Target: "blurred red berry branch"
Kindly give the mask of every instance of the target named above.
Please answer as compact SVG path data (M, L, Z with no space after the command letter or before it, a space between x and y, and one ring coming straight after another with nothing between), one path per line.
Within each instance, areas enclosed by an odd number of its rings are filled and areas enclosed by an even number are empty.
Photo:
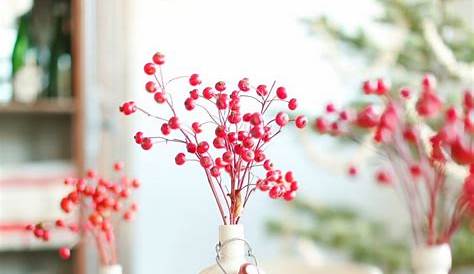
M60 206L63 212L67 214L80 213L87 217L78 223L77 217L72 221L60 219L52 222L43 222L33 225L29 225L25 228L32 232L36 238L45 241L49 241L51 236L51 231L68 231L86 236L91 236L95 241L102 265L112 265L117 263L117 257L114 226L119 218L127 221L131 221L138 209L137 203L131 201L131 196L132 192L140 187L140 182L136 179L129 179L123 172L123 163L119 162L114 165L114 170L117 175L115 180L108 180L97 175L95 171L89 170L84 178L67 178L64 184L73 189L60 201ZM59 254L61 258L68 259L71 254L70 247L65 246L59 249Z
M468 90L464 93L463 105L446 105L436 92L436 80L431 74L423 77L420 94L414 94L410 88L403 88L396 92L392 91L388 83L381 79L374 82L365 81L362 87L365 96L376 96L380 99L379 103L366 104L359 109L353 108L338 110L330 103L326 108L326 114L317 118L314 125L316 131L321 134L327 134L360 142L360 132L372 134L373 145L385 167L376 171L375 178L379 184L394 186L401 193L407 205L411 219L413 233L416 242L430 245L448 242L459 227L464 216L470 212L474 213L474 145L473 141L474 127L474 96L472 91ZM454 186L448 187L448 182L461 180L448 174L448 170L452 165L461 166L470 171L460 192L452 197L447 197ZM357 167L351 165L348 170L349 176L355 176L359 173Z
M264 152L268 144L292 121L297 128L304 128L308 120L303 116L297 116L293 120L287 112L279 112L276 116L266 114L271 106L278 102L286 104L290 111L297 109L297 100L293 98L289 99L285 88L261 84L254 87L247 78L240 79L235 89L228 87L225 81L220 81L211 86L200 88L202 82L198 74L182 77L176 77L166 81L163 76L162 66L165 62L164 55L157 52L153 57L153 63L147 63L144 67L145 73L153 78L145 84L146 91L151 94L158 105L165 105L170 112L170 116L157 116L142 108L132 101L124 103L120 108L121 113L129 115L138 111L160 122L160 135L146 135L142 132L137 132L134 137L136 142L145 150L149 150L158 143L176 143L182 145L185 150L175 155L175 163L182 166L187 162L197 162L203 169L224 224L237 224L252 193L258 190L267 191L272 199L282 198L289 201L293 199L298 186L291 171L284 173L280 169L275 169ZM167 85L181 78L187 78L191 89L183 104L185 109L190 112L200 109L206 118L202 121L195 120L188 126L183 124L174 104ZM258 175L256 169L263 167L264 176Z

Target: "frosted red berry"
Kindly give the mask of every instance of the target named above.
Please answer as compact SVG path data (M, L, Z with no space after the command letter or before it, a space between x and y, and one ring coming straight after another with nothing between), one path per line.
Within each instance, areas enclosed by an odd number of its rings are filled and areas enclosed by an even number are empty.
M154 75L156 73L156 69L154 64L152 63L149 63L145 64L144 68L144 72L149 75Z
M297 99L294 98L292 99L288 102L288 108L291 110L296 110L296 109L298 106Z
M186 157L184 153L180 153L176 155L175 159L175 163L178 165L183 165L186 161Z
M163 65L165 62L165 55L159 52L158 52L154 54L152 59L155 64L159 65Z
M283 100L287 98L287 93L285 87L278 87L276 91L277 97L282 100Z
M156 92L157 88L156 90L156 86L155 82L151 81L150 81L146 83L145 88L147 92L152 93Z
M58 252L60 257L64 260L68 260L70 258L71 254L71 252L69 248L65 247L61 247Z
M199 75L197 74L192 74L189 79L189 82L191 86L196 86L201 84L202 83L200 79L199 80Z
M306 116L302 115L299 116L298 115L295 121L295 125L296 127L301 129L305 127L306 127L307 123L307 119Z
M288 114L283 112L280 112L276 115L275 120L276 124L281 127L283 127L288 124L289 120L289 118Z

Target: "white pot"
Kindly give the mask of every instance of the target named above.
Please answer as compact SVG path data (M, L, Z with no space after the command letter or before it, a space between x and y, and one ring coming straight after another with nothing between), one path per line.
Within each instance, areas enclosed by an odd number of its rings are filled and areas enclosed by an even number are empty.
M239 274L240 269L243 265L248 264L247 256L247 248L245 242L241 240L245 240L244 229L243 225L221 225L219 228L219 243L226 243L221 249L220 255L222 256L220 261L222 266L225 270L227 274ZM215 264L201 271L200 274L223 274L222 269L216 264ZM249 274L253 273L257 273L257 269L249 266ZM243 239L229 242L228 241L232 239ZM259 274L265 274L261 269Z
M100 274L122 274L122 267L119 265L110 265L108 266L101 266L99 273Z
M449 244L441 244L443 245L427 246L423 246L417 247L413 250L412 255L412 264L415 274L448 274L451 268L452 262L451 250Z

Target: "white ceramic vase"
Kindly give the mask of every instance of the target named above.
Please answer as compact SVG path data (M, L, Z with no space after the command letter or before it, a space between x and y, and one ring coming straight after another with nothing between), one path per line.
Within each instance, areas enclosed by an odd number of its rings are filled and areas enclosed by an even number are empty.
M242 266L249 263L249 262L246 256L247 254L247 246L243 240L245 240L244 229L243 225L221 225L219 228L219 243L227 243L221 248L220 253L221 259L220 261L222 266L225 270L227 274L238 274ZM222 270L217 264L217 263L201 271L200 274L223 274ZM259 274L265 274L261 269ZM255 268L255 270L249 272L257 272ZM241 240L234 240L236 239L243 239Z
M448 274L451 268L452 264L452 259L450 246L447 244L441 244L443 245L427 246L420 246L413 249L412 256L412 264L415 274Z
M109 265L107 266L101 266L99 273L100 274L122 274L122 267L119 265Z

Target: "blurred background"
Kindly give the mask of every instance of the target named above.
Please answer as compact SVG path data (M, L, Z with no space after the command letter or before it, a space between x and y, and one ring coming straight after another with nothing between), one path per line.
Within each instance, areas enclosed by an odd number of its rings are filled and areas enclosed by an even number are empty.
M198 168L186 167L186 172L171 172L174 147L169 146L146 152L134 144L132 136L138 130L158 130L157 125L145 119L124 119L117 110L123 100L132 99L153 105L143 88L146 79L142 67L157 50L163 52L168 60L164 71L169 77L198 72L205 81L236 81L244 76L266 84L276 80L300 100L302 111L314 118L329 101L339 106L358 97L361 82L367 78L388 77L394 85L407 84L414 86L425 72L431 71L439 78L440 90L455 98L463 88L473 87L474 69L474 0L360 0L226 1L204 0L1 0L0 5L0 274L96 273L97 261L94 249L86 244L75 248L72 261L59 261L56 248L78 242L76 236L63 234L46 244L37 242L23 229L25 224L54 219L62 215L56 203L64 192L62 181L64 177L83 173L87 167L94 167L105 175L114 161L123 160L130 174L141 179L143 187L138 195L140 211L136 221L120 228L120 260L128 274L160 273L195 273L213 262L219 220L215 206ZM247 207L244 219L247 237L269 273L288 273L301 266L300 273L333 273L353 273L346 269L365 270L364 265L376 266L386 273L408 273L408 221L403 205L393 191L375 185L369 173L362 171L356 179L347 177L347 159L367 162L371 154L324 137L317 138L309 129L301 134L290 128L267 152L278 165L294 171L301 185L298 200L292 204L270 201L266 195L258 193ZM467 223L453 243L455 274L474 273L474 240Z

